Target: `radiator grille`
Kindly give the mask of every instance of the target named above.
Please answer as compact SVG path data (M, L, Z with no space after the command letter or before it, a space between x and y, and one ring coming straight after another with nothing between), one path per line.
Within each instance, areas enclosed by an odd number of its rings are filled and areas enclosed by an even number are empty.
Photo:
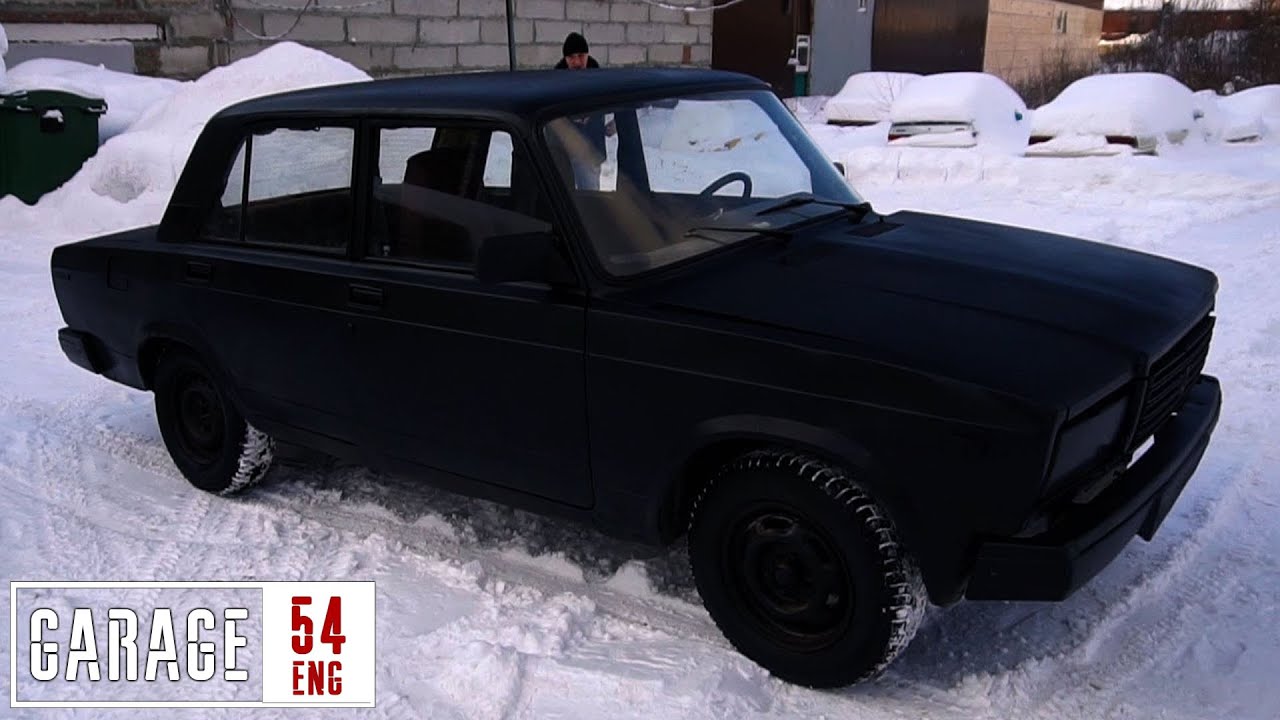
M1214 326L1214 318L1208 315L1153 366L1134 435L1129 449L1134 450L1156 432L1182 402L1204 367Z

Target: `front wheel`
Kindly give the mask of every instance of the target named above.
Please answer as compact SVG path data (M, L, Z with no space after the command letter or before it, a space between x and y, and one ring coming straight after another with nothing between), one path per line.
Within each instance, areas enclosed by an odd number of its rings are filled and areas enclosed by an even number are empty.
M722 469L696 499L692 512L689 549L696 584L710 614L726 637L739 651L781 679L810 687L842 687L878 676L912 640L928 604L920 573L902 546L887 515L871 496L841 469L801 454L761 451L748 454Z
M250 425L243 418L206 364L195 355L184 350L172 350L162 356L154 380L155 409L162 437L175 464L190 483L201 490L225 496L240 492L260 481L271 465L274 448L271 438Z

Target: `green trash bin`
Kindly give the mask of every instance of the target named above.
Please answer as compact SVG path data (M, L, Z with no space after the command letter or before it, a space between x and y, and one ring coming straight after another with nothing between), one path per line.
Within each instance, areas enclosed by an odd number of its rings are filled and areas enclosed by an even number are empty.
M98 146L98 123L107 108L104 99L86 97L61 91L39 90L0 95L0 197L12 194L28 204L34 204L41 196L63 184L75 174L87 159L96 153Z

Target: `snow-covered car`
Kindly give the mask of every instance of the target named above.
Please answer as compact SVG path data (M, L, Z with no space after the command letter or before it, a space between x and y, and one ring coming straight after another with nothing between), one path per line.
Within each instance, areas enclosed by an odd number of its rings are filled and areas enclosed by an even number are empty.
M1030 131L1026 105L1019 95L1001 79L987 73L958 72L924 76L907 84L893 103L890 112L889 142L894 145L959 148L985 147L1008 152L1020 152L1026 147Z
M1219 98L1219 107L1241 121L1260 125L1263 133L1273 136L1280 132L1280 85L1265 85L1244 90Z
M72 363L153 396L161 435L177 468L196 488L226 496L262 480L279 440L528 509L574 517L618 537L665 547L686 535L693 579L712 617L735 647L782 679L811 686L840 686L876 676L908 645L930 601L1063 599L1085 584L1137 536L1152 538L1196 468L1219 418L1220 385L1203 371L1215 320L1216 277L1207 270L1139 252L1024 229L910 212L882 215L863 203L765 83L739 75L705 70L605 69L435 76L331 86L248 100L223 110L204 126L159 224L58 246L50 259L53 286L65 325L57 337Z
M1183 142L1196 127L1197 117L1196 101L1191 90L1173 78L1159 73L1115 73L1090 76L1073 82L1049 103L1036 109L1033 115L1029 155L1082 154L1110 155L1122 152L1154 153L1161 144Z
M894 101L901 93L905 86L921 76L913 73L885 72L865 72L852 75L837 94L826 102L824 108L827 124L849 126L867 126L887 121Z
M1204 90L1194 93L1196 127L1206 141L1234 143L1255 141L1264 134L1263 123L1257 118L1252 118L1235 112L1222 104L1222 98L1213 90Z

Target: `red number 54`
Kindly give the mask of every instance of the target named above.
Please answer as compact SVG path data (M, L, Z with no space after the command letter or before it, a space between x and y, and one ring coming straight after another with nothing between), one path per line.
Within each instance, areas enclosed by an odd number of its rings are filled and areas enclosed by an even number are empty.
M313 635L314 625L312 619L303 614L302 606L310 605L313 599L309 596L293 596L292 601L292 628L294 632L292 639L292 646L294 653L302 655L309 654L313 647ZM341 596L330 596L321 630L320 641L331 645L333 654L340 654L342 645L346 640L346 636L341 634Z

